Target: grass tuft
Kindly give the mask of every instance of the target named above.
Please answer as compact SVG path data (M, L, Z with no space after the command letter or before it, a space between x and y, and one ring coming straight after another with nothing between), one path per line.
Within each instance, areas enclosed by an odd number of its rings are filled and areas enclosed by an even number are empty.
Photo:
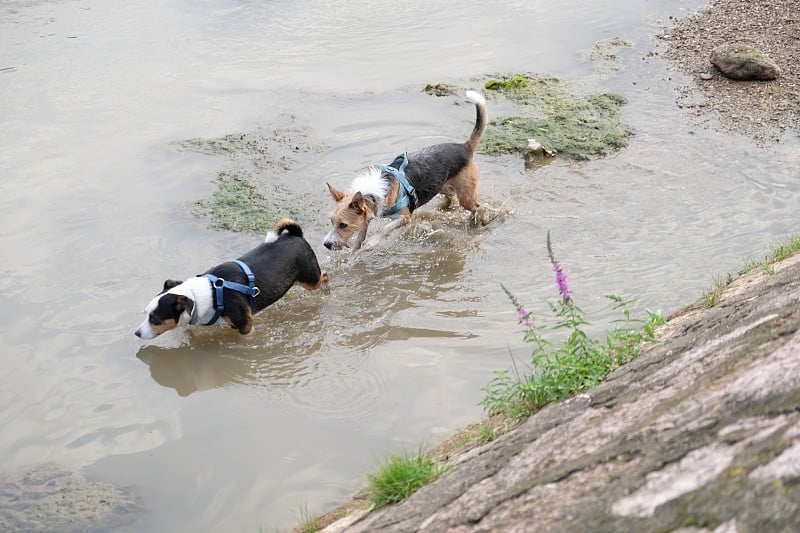
M300 507L298 516L299 526L298 528L301 533L314 533L319 531L319 527L318 522L315 516L309 513L308 506L305 504Z
M792 235L783 242L778 244L773 250L767 258L767 263L772 263L780 261L787 258L795 253L795 252L800 251L800 235Z
M391 454L385 463L380 467L378 471L368 476L370 496L370 501L376 508L402 501L421 487L429 483L438 477L443 471L430 459L425 457L420 448L416 456L410 456L406 453L400 454Z
M800 251L800 234L795 234L789 236L783 241L775 245L772 250L765 256L765 260L761 262L751 259L746 260L742 268L739 269L735 275L728 273L724 279L718 275L714 277L712 287L701 296L701 301L709 308L716 306L722 289L733 281L738 277L754 270L760 268L763 275L768 276L774 275L775 271L773 265L787 258Z

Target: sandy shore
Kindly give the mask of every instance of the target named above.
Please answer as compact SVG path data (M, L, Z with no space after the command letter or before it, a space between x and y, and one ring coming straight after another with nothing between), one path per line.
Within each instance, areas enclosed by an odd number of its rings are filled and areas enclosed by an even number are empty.
M678 65L680 70L693 78L691 85L679 88L678 105L693 110L698 118L716 118L723 129L749 136L760 142L775 142L790 130L800 135L800 3L796 0L713 0L710 5L689 18L679 19L659 37L668 43L662 56ZM745 43L758 48L776 62L782 71L781 77L773 81L735 81L725 78L709 61L711 50L716 46L736 42Z

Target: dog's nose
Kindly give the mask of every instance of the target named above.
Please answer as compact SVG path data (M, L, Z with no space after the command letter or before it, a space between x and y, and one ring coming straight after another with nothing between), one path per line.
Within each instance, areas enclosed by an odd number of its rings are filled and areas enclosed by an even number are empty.
M333 243L329 241L326 241L322 244L328 249L332 249L333 247Z
M135 332L135 335L140 338L141 338L141 334L140 330L137 329Z

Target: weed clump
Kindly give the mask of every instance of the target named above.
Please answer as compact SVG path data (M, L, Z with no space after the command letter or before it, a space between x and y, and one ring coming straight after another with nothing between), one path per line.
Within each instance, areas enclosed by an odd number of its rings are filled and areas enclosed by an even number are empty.
M551 329L567 331L567 339L561 343L552 343L543 335L548 326L536 322L531 314L505 286L500 285L518 311L519 323L525 327L523 341L533 345L529 374L520 374L517 370L513 376L506 370L497 371L495 376L483 389L485 395L480 404L492 415L502 414L511 422L524 418L548 403L561 400L586 390L599 383L615 368L633 359L638 354L643 343L655 340L655 327L666 322L659 312L648 312L648 319L634 319L627 308L631 302L617 295L608 295L615 309L621 309L623 316L603 341L589 337L583 329L587 324L582 311L574 302L563 266L554 256L548 231L547 238L548 255L554 271L559 297L556 302L548 302L557 319Z

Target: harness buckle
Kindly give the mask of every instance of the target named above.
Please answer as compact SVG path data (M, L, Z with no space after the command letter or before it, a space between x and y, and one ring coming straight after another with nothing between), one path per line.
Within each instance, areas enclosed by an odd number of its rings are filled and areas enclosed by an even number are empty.
M213 282L214 286L220 288L224 287L225 280L223 278L219 278L219 277Z
M255 285L252 289L252 297L254 298L258 296L261 292L259 288L256 286Z

